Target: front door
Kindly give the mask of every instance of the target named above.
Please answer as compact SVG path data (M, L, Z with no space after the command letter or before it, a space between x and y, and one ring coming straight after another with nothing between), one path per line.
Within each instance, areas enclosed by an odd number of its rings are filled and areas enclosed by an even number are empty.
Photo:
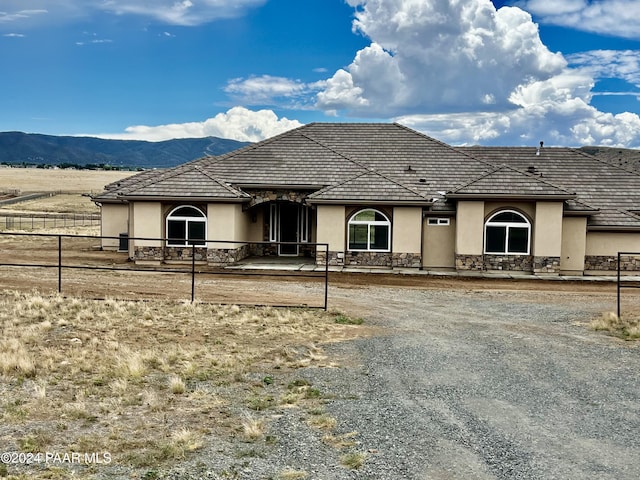
M299 243L308 241L308 207L296 203L273 203L270 207L270 241L277 242L285 242ZM299 255L299 245L278 244L278 254L284 256L295 256Z
M279 242L297 242L299 241L298 237L299 227L298 223L300 206L298 204L290 203L279 204ZM288 255L297 256L299 252L299 246L295 245L279 244L279 255Z

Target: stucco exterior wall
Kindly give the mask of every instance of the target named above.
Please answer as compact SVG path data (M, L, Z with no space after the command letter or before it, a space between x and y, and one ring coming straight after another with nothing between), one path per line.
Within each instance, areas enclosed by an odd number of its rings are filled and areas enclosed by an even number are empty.
M209 203L207 207L207 239L213 240L236 241L247 241L250 229L250 213L242 211L242 204ZM217 243L213 242L207 244L208 248L237 248L241 246L241 243Z
M162 213L162 206L160 202L133 202L131 205L131 215L133 220L130 225L130 237L162 238L164 219ZM135 240L130 242L136 246L158 247L162 246L161 240Z
M451 269L455 268L456 221L453 217L450 220L450 225L428 225L428 219L425 217L423 229L423 267L435 269Z
M624 232L596 232L592 231L587 233L586 238L586 250L585 254L589 256L616 256L619 251L624 251L631 252L640 251L640 233Z
M584 270L586 246L586 235L587 217L564 217L562 227L562 239L560 271L565 274L581 275Z
M129 208L128 204L114 204L104 203L101 207L101 236L117 237L122 233L129 233ZM117 250L119 246L119 239L102 239L102 248L106 250Z
M422 222L422 207L394 207L393 212L392 235L392 251L396 253L409 253L420 254L421 250Z
M345 207L332 205L317 205L317 243L328 243L330 251L344 252L346 240L346 226Z
M537 257L561 257L563 224L563 202L537 202L533 228L533 233L532 254Z
M456 235L455 250L457 255L483 255L484 222L485 216L485 202L481 201L461 201L457 203L456 226Z

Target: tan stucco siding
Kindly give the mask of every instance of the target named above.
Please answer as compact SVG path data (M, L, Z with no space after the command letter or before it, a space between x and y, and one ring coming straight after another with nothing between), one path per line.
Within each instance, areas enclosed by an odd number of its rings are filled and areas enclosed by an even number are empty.
M235 241L247 241L250 228L250 217L247 212L243 212L241 204L234 204L212 203L207 206L208 225L207 223L207 239L212 240ZM209 243L208 248L237 248L241 244L227 243Z
M463 255L479 255L483 254L484 232L485 206L483 201L459 201L457 207L456 222L456 253Z
M561 272L572 273L582 272L584 269L586 246L586 229L587 221L586 217L568 217L563 218L562 237L561 262L560 265Z
M249 216L249 220L247 236L247 240L257 242L264 241L264 221L265 223L264 214L264 208L255 208L246 212Z
M532 254L538 257L561 257L563 222L563 202L537 202L533 231L533 237Z
M450 225L428 225L428 219L424 218L424 225L423 256L423 268L455 268L456 219L450 218Z
M640 252L640 233L624 232L587 232L586 239L586 255L591 256L616 256L619 251L634 252Z
M535 202L485 202L484 215L485 213L485 221L493 214L501 210L514 210L523 213L531 222L535 218L536 208Z
M135 220L130 223L131 231L130 237L162 238L164 219L162 213L162 206L160 202L133 202L131 208L132 210L131 217ZM160 240L135 240L131 243L137 246L148 246L155 247L163 245Z
M109 237L117 237L122 233L129 233L129 206L126 204L110 204L106 203L101 205L101 235ZM119 243L119 239L106 239L102 238L102 248L112 250L118 249Z
M328 243L330 251L345 251L346 228L345 207L332 205L318 205L317 210L317 243Z
M392 235L392 251L400 253L421 253L422 219L422 207L394 207L393 212Z

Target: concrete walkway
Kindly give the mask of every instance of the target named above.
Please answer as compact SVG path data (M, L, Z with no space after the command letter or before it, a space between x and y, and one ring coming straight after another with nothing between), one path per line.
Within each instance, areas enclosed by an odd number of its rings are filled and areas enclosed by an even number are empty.
M335 273L379 274L428 276L448 278L475 278L498 279L529 280L556 281L605 282L617 282L617 276L615 272L608 276L587 275L583 276L569 275L538 274L519 272L483 272L473 271L463 272L406 268L370 267L353 267L329 266L329 272ZM231 270L244 270L284 271L299 272L324 272L326 267L316 265L314 259L303 257L249 257L234 265L225 268ZM640 275L623 275L620 280L625 283L640 282Z

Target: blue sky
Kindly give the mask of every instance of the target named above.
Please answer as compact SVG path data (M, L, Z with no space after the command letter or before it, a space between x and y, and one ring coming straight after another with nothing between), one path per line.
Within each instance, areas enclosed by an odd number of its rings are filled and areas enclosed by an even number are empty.
M487 0L82 0L0 0L0 130L152 140L211 135L254 142L311 121L395 121L452 144L521 145L597 145L640 147L640 0L517 0L500 2Z

